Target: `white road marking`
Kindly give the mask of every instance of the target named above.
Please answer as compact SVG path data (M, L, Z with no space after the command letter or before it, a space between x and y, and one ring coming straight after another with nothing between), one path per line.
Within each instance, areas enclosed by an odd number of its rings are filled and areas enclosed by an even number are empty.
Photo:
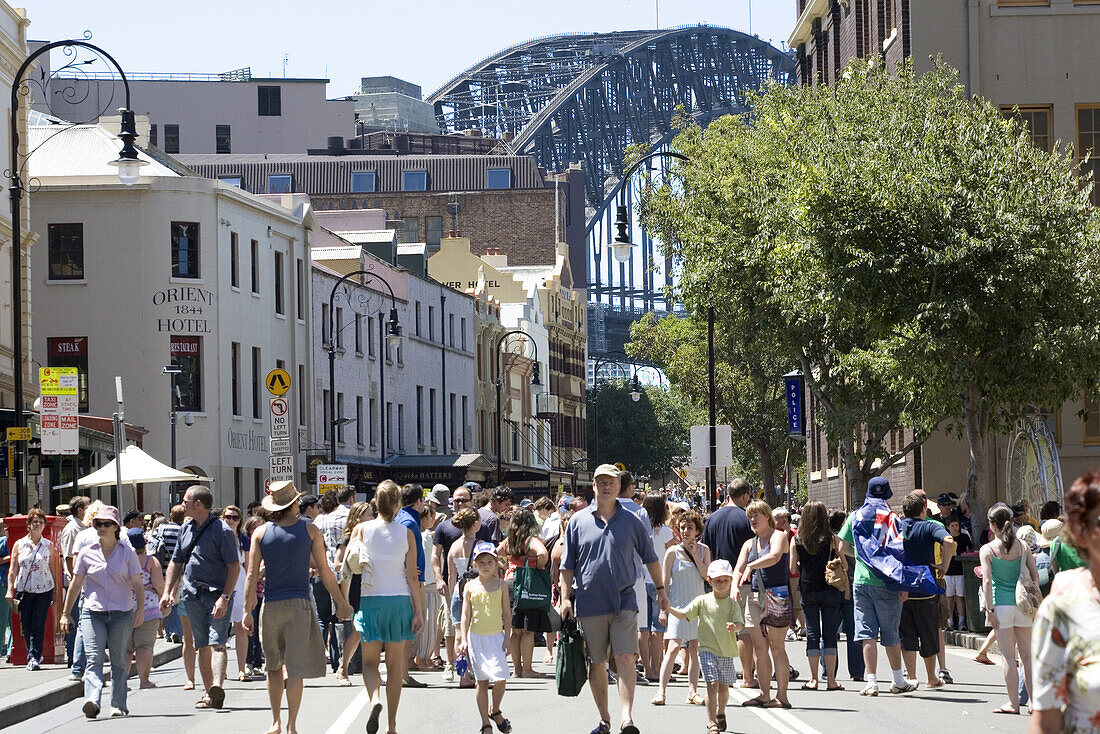
M345 734L362 712L369 701L369 696L366 690L363 688L353 700L345 709L333 724L326 730L326 734Z
M780 709L768 709L757 707L746 707L745 709L753 714L782 734L822 734L820 732L798 718L788 710ZM754 698L740 688L730 687L730 695L731 703L735 698L743 701Z

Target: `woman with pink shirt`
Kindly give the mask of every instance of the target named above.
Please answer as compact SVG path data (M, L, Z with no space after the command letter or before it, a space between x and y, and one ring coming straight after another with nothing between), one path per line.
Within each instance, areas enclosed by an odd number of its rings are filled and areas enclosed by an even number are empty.
M60 624L62 631L67 633L74 624L69 612L83 589L85 617L81 620L87 662L84 679L85 699L83 711L88 719L98 717L103 684L102 671L105 651L110 653L112 681L126 681L128 664L127 649L133 630L144 622L144 613L135 614L136 600L145 598L141 566L134 550L120 541L121 525L118 509L112 506L103 506L92 522L99 540L80 551L75 561L72 580L65 598ZM111 717L127 716L127 685L113 683L111 694Z

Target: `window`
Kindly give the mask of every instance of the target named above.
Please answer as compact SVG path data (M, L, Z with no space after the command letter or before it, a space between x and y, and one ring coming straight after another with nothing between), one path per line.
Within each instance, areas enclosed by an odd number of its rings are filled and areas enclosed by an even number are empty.
M243 483L243 468L239 467L234 467L233 473L234 495L234 502L239 507L242 505L241 494Z
M83 226L80 222L66 224L48 224L48 254L49 262L48 279L53 280L77 280L84 279Z
M242 186L242 177L238 174L225 174L218 176L218 180L241 189Z
M88 369L88 338L84 336L72 337L48 338L48 367L74 367L78 369L78 382L79 412L84 413L89 412Z
M374 317L368 317L367 334L367 341L368 355L372 357L375 355L375 331L374 327L375 321Z
M332 423L329 414L329 399L330 391L326 389L322 391L322 426L323 438L325 441L329 440Z
M330 336L329 332L330 328L329 307L328 304L321 304L321 326L320 331L322 338L322 344L327 346L330 341Z
M449 314L448 317L449 346L453 348L455 347L455 321L454 314Z
M1093 446L1100 445L1100 400L1095 399L1087 393L1083 395L1083 409L1088 413L1083 423L1083 443L1087 446Z
M1050 0L997 0L998 7L1019 7L1038 6L1045 7L1050 5ZM1082 0L1074 0L1075 5L1076 4L1082 3Z
M376 426L378 425L377 417L378 418L376 398L371 397L369 400L369 436L370 446L373 447L377 446Z
M259 251L259 242L254 239L251 241L250 250L251 290L253 294L260 294Z
M443 218L436 216L430 216L425 218L425 224L426 230L425 237L425 241L430 247L439 248L441 243L443 222Z
M217 154L227 154L231 153L231 138L230 125L215 125L215 148Z
M150 127L149 138L149 142L150 146L156 147L158 144L157 126L155 124L151 124Z
M423 386L416 386L416 437L418 446L424 446L423 433Z
M284 300L284 255L280 252L274 252L274 287L275 313L281 315L285 315Z
M200 278L199 267L199 224L191 222L172 222L170 226L171 232L172 262L172 276L182 278Z
M418 300L415 304L415 324L414 328L416 337L421 335L421 304Z
M419 219L415 217L406 217L404 220L404 242L409 243L413 243L418 242L419 230Z
M428 336L429 340L434 341L434 307L429 305L428 310Z
M356 442L358 446L364 446L363 439L363 400L362 396L356 396Z
M1091 196L1092 205L1100 205L1100 159L1093 157L1086 161L1084 159L1085 155L1100 156L1100 106L1084 105L1078 105L1076 110L1077 120L1077 146L1076 153L1080 162L1080 171L1083 176L1091 173L1094 184Z
M304 321L305 296L304 289L305 291L304 262L300 258L296 260L296 315L298 320Z
M360 313L354 313L354 339L355 351L357 355L362 355L362 321Z
M423 170L416 171L404 171L402 179L402 190L407 191L427 191L427 172Z
M374 171L360 171L352 173L351 189L352 193L375 192L376 175Z
M435 408L436 402L436 391L434 388L429 390L429 433L430 443L433 448L437 446L436 435Z
M449 397L449 406L448 413L450 437L450 448L453 452L457 447L456 434L456 395L452 392Z
M468 438L469 436L468 424L468 396L463 395L461 400L462 406L462 452L469 452Z
M300 427L304 427L306 423L305 418L306 408L307 404L306 399L306 388L305 365L299 364L297 369L298 377L298 423Z
M386 446L388 450L392 450L394 446L393 434L392 411L392 403L387 402L385 407L386 435Z
M235 232L231 232L230 255L230 264L231 286L239 289L240 281L240 271L239 262L240 258L239 251L239 235Z
M343 349L343 325L342 321L343 313L343 309L339 307L335 307L335 321L334 325L335 337L335 342L337 349Z
M254 497L255 500L259 501L264 494L265 484L263 476L263 470L259 468L255 468L253 471Z
M490 168L487 172L487 183L486 185L488 189L507 189L511 188L511 170L507 168Z
M241 408L240 361L241 357L240 350L240 344L236 342L231 342L231 388L232 396L231 400L232 408L232 414L235 416L241 416Z
M180 149L179 124L164 124L164 152L171 154L180 154Z
M336 421L341 421L344 417L344 393L337 393L336 417L335 417ZM346 426L342 423L337 423L336 430L337 441L342 445L345 443L344 430Z
M397 450L403 453L405 449L404 430L404 404L398 404L397 437Z
M257 86L258 98L258 116L281 116L281 88L278 86Z
M261 387L262 383L261 364L261 351L259 347L252 347L252 418L257 419L262 418L261 401Z
M180 392L179 409L183 411L193 411L198 412L202 410L202 338L189 336L171 336L170 341L170 352L171 364L181 367L182 372L174 377Z
M1052 124L1052 105L1043 105L1041 106L1001 106L1001 112L1005 117L1018 121L1022 126L1022 130L1028 133L1033 144L1039 149L1050 152L1052 148L1051 128Z
M463 352L467 351L467 339L466 318L461 318L460 323L460 338L461 348Z
M272 194L291 193L293 182L293 178L291 174L269 174L267 178L267 193Z

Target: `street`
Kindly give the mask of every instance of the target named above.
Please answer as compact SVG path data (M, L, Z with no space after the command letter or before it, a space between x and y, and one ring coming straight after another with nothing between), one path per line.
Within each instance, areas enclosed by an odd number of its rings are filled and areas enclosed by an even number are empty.
M947 660L957 683L939 691L892 696L881 683L878 698L860 697L857 686L842 675L838 679L848 689L842 692L800 691L807 670L803 642L786 645L792 661L803 675L790 692L793 710L744 709L735 705L751 696L737 689L731 690L728 731L755 734L778 732L785 734L873 733L895 730L915 734L941 734L944 730L987 731L1022 734L1027 731L1027 716L998 716L990 712L1006 700L1000 666L983 666L971 661L973 651L950 647ZM130 717L85 722L79 700L6 729L5 734L71 733L89 727L108 725L112 734L156 734L265 732L270 724L265 683L227 681L227 709L216 713L192 709L198 693L179 689L184 679L179 659L153 673L157 690L137 690L136 680L131 678ZM509 681L502 708L516 732L554 732L583 734L595 727L597 716L587 687L575 700L556 696L552 679ZM419 673L417 677L431 684L428 689L404 690L398 720L400 732L478 732L479 719L473 692L442 683L438 673ZM366 719L366 695L361 687L340 688L332 675L323 680L307 682L299 729L304 734L341 734L363 731ZM643 733L706 731L705 708L685 704L686 687L681 678L674 678L664 708L650 705L655 686L637 688L634 720ZM611 711L617 711L617 696L611 695ZM542 672L550 672L549 666L535 665Z

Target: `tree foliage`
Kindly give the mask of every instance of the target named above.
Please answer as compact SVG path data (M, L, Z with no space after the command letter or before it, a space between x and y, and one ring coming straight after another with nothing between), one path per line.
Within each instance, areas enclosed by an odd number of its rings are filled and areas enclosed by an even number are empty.
M632 400L628 383L623 380L606 380L587 391L589 465L594 467L600 464L621 462L635 474L658 478L664 477L682 464L689 454L688 431L693 416L691 404L677 391L650 385L645 387L638 403Z
M753 117L724 117L703 130L689 124L673 145L691 160L675 167L677 184L653 190L642 208L644 219L684 263L679 295L697 315L712 306L727 333L748 341L765 334L791 366L801 366L819 407L815 418L839 452L857 500L868 479L893 464L939 426L954 427L970 439L979 495L983 494L984 440L988 432L1013 420L1029 404L1056 406L1093 380L1100 355L1100 285L1096 221L1071 150L1041 151L990 102L966 97L955 72L939 61L930 73L917 76L910 63L891 72L855 61L833 87L772 87L752 101ZM913 428L917 439L893 454L885 448L885 436L904 425Z

